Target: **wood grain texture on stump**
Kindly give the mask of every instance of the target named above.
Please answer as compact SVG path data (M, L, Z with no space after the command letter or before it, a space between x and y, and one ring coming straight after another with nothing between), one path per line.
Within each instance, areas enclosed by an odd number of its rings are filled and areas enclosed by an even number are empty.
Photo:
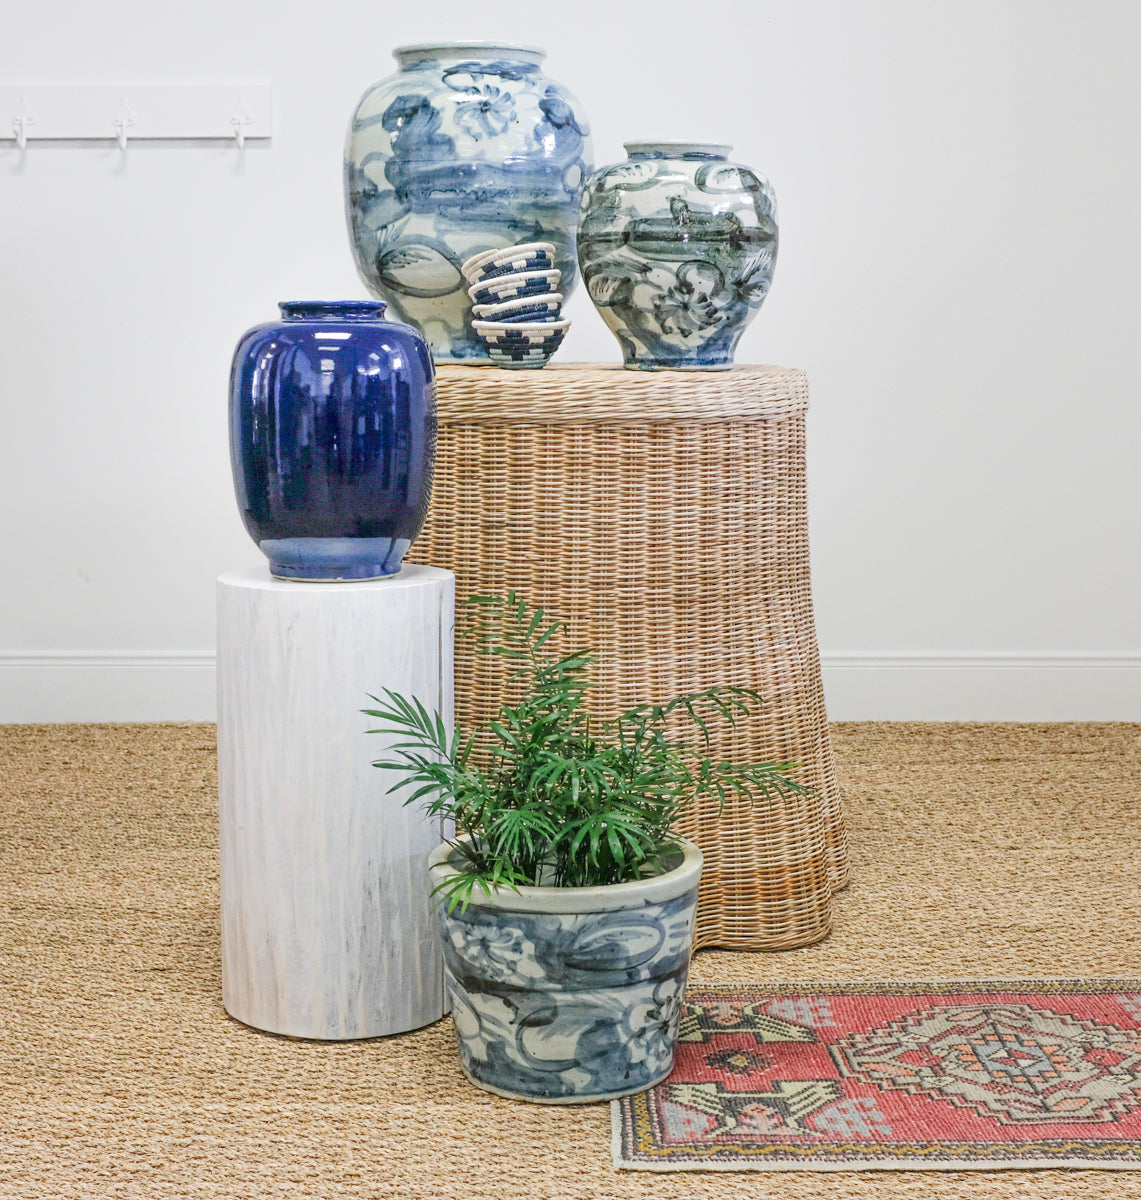
M298 583L273 579L265 568L226 573L218 581L218 719L222 908L223 1002L230 1015L261 1030L303 1038L354 1039L403 1032L438 1020L446 1010L442 966L425 862L441 839L439 824L387 792L396 775L370 765L393 739L366 733L378 723L362 713L385 688L414 695L451 722L454 577L446 570L408 565L392 579L357 583Z
M847 843L828 730L811 598L805 469L806 375L797 369L757 366L716 372L638 371L599 365L550 366L535 372L449 364L438 369L439 433L433 498L426 526L408 557L455 571L458 596L514 589L570 624L570 648L593 647L599 658L593 707L606 717L634 704L728 683L753 687L764 695L764 711L733 728L714 731L713 749L727 757L797 762L799 778L816 791L811 798L719 808L701 801L680 826L706 853L696 945L755 950L788 948L817 941L830 929L832 892L848 880ZM475 654L457 638L456 718L466 729L492 715L505 694L501 663Z

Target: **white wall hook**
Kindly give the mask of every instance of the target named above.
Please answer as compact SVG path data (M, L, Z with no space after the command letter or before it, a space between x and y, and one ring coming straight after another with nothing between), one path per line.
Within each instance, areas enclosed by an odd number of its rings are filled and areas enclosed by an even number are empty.
M245 96L238 96L238 106L230 116L230 125L234 125L234 138L239 150L244 150L246 143L246 125L253 125L253 118Z
M36 123L29 106L26 97L21 97L20 107L12 119L12 125L18 146L21 151L26 150L28 126Z
M135 115L125 99L120 100L120 114L111 120L112 127L116 132L116 136L120 149L125 152L127 147L128 133L128 128L135 125Z
M229 121L234 130L234 135L239 151L243 150L246 136L246 127L254 124L254 119L250 112L243 96L240 100L238 110L229 117Z

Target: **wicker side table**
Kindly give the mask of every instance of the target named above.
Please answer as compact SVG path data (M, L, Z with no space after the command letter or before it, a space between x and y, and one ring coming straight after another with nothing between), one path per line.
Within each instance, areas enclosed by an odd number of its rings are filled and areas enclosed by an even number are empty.
M513 589L570 624L570 646L596 648L600 660L593 706L601 715L721 683L756 687L766 700L762 714L715 734L716 748L727 757L797 761L815 796L765 804L698 804L681 827L706 853L695 945L754 950L790 948L820 940L830 929L832 892L847 881L848 861L843 817L831 753L811 600L806 509L804 415L808 401L806 376L798 370L759 366L723 372L637 372L601 365L573 365L526 372L450 365L439 367L439 438L432 510L410 558L454 571L458 596ZM465 728L494 714L503 694L501 661L472 653L458 641L455 662L455 718Z

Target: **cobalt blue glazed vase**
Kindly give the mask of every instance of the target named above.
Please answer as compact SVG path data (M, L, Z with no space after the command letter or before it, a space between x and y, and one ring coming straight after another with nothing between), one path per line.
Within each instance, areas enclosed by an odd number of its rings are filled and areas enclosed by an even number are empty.
M748 168L727 162L729 146L678 142L628 142L628 162L601 168L588 182L582 203L578 241L579 263L589 295L622 347L625 366L634 369L730 369L736 346L748 322L756 315L769 289L776 258L778 239L775 198L769 183Z
M385 305L379 301L281 302L282 320L252 328L238 342L232 365L229 410L231 458L238 506L247 531L269 559L271 573L280 578L317 581L367 580L395 574L424 521L430 498L436 442L435 371L427 343L412 327L383 319Z
M598 1102L641 1091L664 1080L672 1070L681 1008L691 956L703 855L696 845L683 839L664 873L632 882L584 888L533 887L477 889L465 910L438 905L447 986L459 1045L461 1067L471 1082L486 1090L513 1098L560 1104ZM429 856L429 874L433 888L454 876L457 851L446 842Z
M344 169L347 220L358 271L371 293L386 300L400 318L424 332L438 361L487 360L487 354L471 330L470 296L459 266L478 252L533 242L553 243L564 295L575 285L575 232L583 184L593 165L588 123L576 98L540 70L546 52L530 47L474 42L400 47L394 51L400 71L366 91L350 123L345 150Z

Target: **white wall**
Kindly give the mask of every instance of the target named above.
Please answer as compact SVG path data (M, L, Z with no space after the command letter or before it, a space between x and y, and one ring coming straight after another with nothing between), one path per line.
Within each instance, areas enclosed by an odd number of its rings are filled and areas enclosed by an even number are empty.
M0 391L4 551L0 589L0 720L208 719L213 715L214 577L262 560L237 518L228 463L225 399L230 352L243 329L274 316L278 299L362 297L343 226L340 161L344 127L361 91L393 70L392 47L435 38L500 38L547 46L549 73L576 92L592 118L598 164L622 159L621 141L645 134L731 142L735 157L770 175L781 203L782 247L773 290L737 357L804 367L811 378L810 454L814 587L831 714L838 718L1141 719L1141 672L1138 451L1141 446L1141 156L1139 150L1141 6L1132 0L724 0L717 5L580 3L526 8L527 24L484 22L457 0L382 6L357 0L155 6L151 0L11 5L0 41L0 83L272 82L276 133L270 146L108 145L0 144ZM616 360L618 347L580 291L562 359Z

